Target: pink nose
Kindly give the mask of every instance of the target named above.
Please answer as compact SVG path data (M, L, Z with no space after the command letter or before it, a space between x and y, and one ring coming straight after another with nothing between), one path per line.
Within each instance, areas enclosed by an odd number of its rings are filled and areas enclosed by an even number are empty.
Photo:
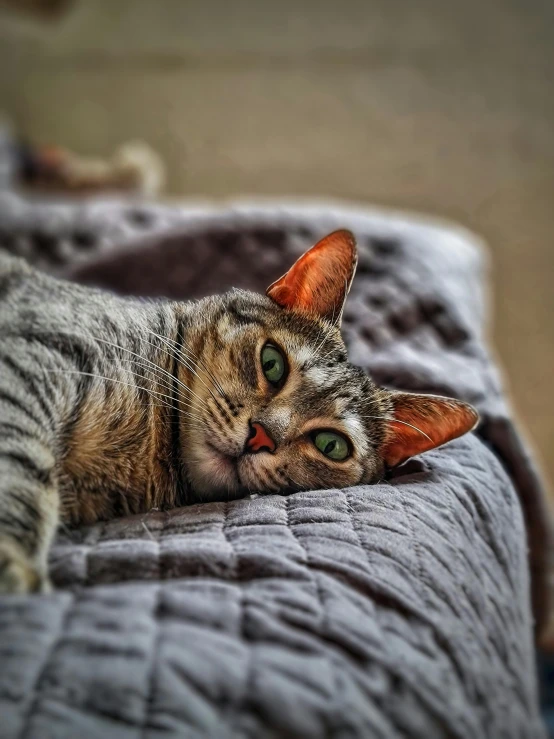
M265 449L270 452L274 452L276 448L276 444L271 438L262 424L256 422L250 424L250 435L246 443L246 447L247 451L256 453Z

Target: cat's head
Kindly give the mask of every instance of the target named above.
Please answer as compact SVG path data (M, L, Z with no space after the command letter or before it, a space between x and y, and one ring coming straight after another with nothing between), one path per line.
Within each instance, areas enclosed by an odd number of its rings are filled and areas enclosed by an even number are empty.
M355 240L349 231L337 231L324 238L304 255L262 295L237 290L200 304L206 319L194 374L188 373L187 381L192 384L190 422L183 424L183 456L194 491L202 498L235 497L250 492L278 492L317 488L340 487L381 480L386 469L462 435L477 425L478 413L466 403L442 397L393 392L377 387L361 369L349 363L340 330L343 308L355 271L357 259Z

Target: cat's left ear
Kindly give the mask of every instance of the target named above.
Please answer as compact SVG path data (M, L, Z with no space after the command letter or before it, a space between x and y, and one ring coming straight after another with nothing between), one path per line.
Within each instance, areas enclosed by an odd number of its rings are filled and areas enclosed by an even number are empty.
M266 294L282 308L317 315L340 326L344 304L353 279L357 263L356 241L352 233L346 230L338 230L322 239L295 262L289 271L267 289Z
M470 405L461 401L444 397L397 392L390 392L392 404L385 441L379 451L387 466L393 467L413 456L437 447L470 431L477 425L479 418L477 411Z

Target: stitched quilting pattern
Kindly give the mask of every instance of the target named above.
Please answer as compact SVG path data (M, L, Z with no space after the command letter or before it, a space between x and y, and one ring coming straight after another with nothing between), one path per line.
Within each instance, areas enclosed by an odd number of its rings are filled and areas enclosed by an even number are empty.
M360 245L359 271L343 319L351 357L384 384L414 390L451 393L477 404L484 418L482 430L406 464L382 484L190 506L60 532L50 559L56 589L51 595L0 600L0 737L7 739L214 737L477 737L542 737L537 708L524 514L528 517L533 568L540 574L540 489L509 418L496 373L481 343L481 256L464 234L378 214L317 208L237 208L223 213L101 202L86 206L29 204L8 193L0 196L0 240L27 239L31 259L52 271L127 292L178 298L208 293L230 284L260 289L280 275L310 242L336 227L352 227Z

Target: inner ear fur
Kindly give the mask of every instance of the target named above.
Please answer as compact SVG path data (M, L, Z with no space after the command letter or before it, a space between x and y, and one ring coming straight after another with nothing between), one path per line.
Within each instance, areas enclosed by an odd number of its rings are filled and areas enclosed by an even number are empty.
M438 396L395 392L390 394L391 408L386 437L381 447L380 452L386 464L390 467L400 464L412 456L428 451L459 437L475 428L479 420L478 412L471 405L455 399Z
M344 304L354 277L357 263L357 251L355 237L349 230L338 230L323 238L299 258L287 272L267 289L266 294L282 308L318 316L339 325L342 315Z

